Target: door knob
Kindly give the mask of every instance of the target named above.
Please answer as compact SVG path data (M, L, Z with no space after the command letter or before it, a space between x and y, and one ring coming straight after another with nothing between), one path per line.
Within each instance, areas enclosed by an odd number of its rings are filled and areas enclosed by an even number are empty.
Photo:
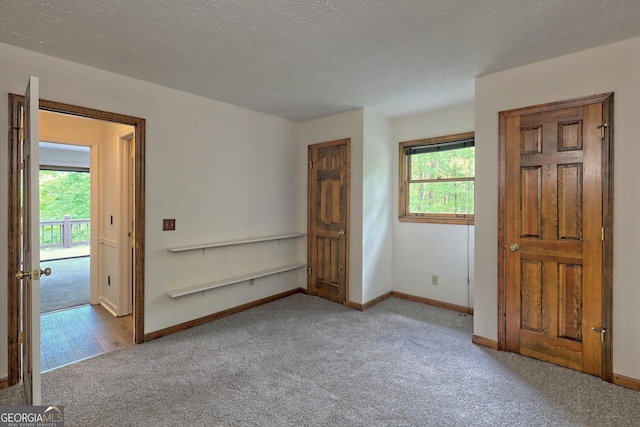
M340 230L338 233L339 238L340 237L344 236L345 232L344 230Z
M28 272L20 271L16 274L16 278L19 280L21 280L26 277L30 277L31 273L32 272Z
M518 244L514 243L511 243L509 247L512 252L515 252L519 250L519 248Z
M39 279L40 275L50 276L52 269L48 267L43 270L39 270L39 274L33 275L35 280ZM32 276L32 272L28 271L27 272L21 271L19 271L16 275L17 280L21 280L26 277L30 277ZM38 271L34 269L34 272L38 273ZM37 278L35 276L39 276Z

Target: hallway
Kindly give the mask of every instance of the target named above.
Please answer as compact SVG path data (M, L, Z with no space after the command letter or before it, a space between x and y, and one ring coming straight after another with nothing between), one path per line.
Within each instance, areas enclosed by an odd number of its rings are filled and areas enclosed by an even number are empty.
M43 372L87 358L121 348L133 343L133 337L132 316L115 317L101 306L82 305L71 309L52 312L41 315L41 371Z
M46 261L41 261L41 268L51 268L52 272L50 276L42 276L40 286L41 305L40 310L41 314L62 310L90 303L90 256Z
M94 356L121 348L133 343L133 320L132 315L117 318L100 305L89 305L89 245L64 249L60 248L41 250L41 268L50 267L53 275L41 279L41 371L44 372Z

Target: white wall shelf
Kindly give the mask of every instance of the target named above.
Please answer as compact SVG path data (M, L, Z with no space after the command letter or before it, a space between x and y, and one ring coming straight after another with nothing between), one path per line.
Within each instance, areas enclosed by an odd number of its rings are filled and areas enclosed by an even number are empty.
M209 243L191 245L169 248L167 250L174 253L188 251L229 246L230 246L278 240L290 239L304 236L307 234L298 232L296 233L291 233L251 238Z
M166 295L172 298L178 298L183 296L205 291L251 280L276 274L306 267L306 263L297 263L251 273L226 279L181 288L173 290L167 291ZM306 233L296 232L252 238L183 246L170 248L166 249L170 252L174 253L197 250L202 250L204 255L205 249L216 248L255 243L289 239L306 236Z
M179 298L179 297L205 291L238 283L249 281L254 279L289 271L306 267L307 264L299 263L257 272L218 281L191 286L165 292L170 298Z

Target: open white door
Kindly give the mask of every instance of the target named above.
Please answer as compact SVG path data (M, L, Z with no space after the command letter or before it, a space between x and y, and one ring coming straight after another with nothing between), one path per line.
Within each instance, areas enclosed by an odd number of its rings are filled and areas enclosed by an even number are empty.
M24 134L21 156L23 166L21 184L21 193L22 207L21 211L22 229L21 238L22 271L17 273L17 278L22 280L21 297L22 373L22 378L28 405L41 405L40 324L40 279L39 210L39 132L38 121L39 107L38 78L31 76L25 94L22 126ZM50 273L49 269L46 274Z

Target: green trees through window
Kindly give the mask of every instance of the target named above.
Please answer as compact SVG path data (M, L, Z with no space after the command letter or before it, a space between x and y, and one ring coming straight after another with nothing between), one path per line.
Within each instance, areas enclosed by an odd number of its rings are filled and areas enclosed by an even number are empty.
M401 221L456 223L469 224L473 222L474 208L474 192L475 160L474 133L467 133L400 143L400 185L399 216Z
M62 220L66 214L70 215L72 219L90 219L90 172L47 170L40 170L40 221L47 221Z
M475 159L474 146L457 149L428 153L414 154L410 156L410 163L411 176L409 186L409 213L437 213L460 214L473 214L474 210L474 163Z

